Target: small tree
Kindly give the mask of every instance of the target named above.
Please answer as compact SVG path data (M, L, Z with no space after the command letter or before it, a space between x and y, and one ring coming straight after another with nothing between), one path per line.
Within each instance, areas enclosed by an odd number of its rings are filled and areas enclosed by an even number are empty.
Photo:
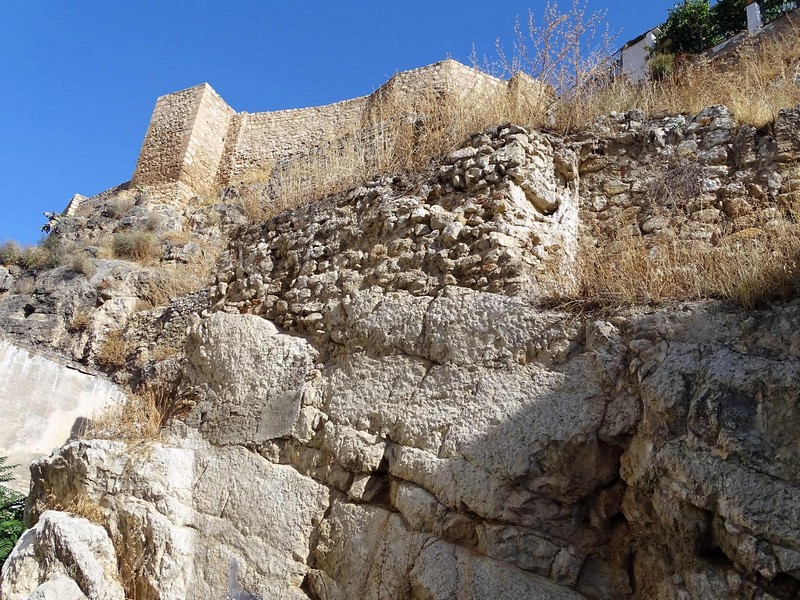
M747 0L719 0L711 9L711 15L714 28L715 44L723 41L744 30L747 26L746 8L747 4Z
M687 54L696 54L701 52L712 45L715 40L715 29L708 0L686 0L670 9L668 19L661 27L661 32L657 39L656 53Z

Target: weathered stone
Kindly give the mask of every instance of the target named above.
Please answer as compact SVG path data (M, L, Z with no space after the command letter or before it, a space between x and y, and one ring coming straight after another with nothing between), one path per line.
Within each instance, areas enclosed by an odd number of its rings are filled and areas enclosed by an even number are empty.
M14 277L6 267L0 266L0 293L5 292L13 288L14 284Z
M433 600L446 600L454 598L486 598L498 594L503 598L518 600L580 600L584 597L566 588L561 588L544 579L509 568L506 564L473 556L461 548L441 542L435 542L425 547L419 556L410 574L413 593L418 597Z
M612 196L626 192L630 190L630 184L623 182L619 180L610 180L605 182L603 190L606 194Z
M290 433L299 413L302 394L316 359L316 353L304 339L280 333L276 327L267 321L251 315L230 315L219 313L196 325L192 333L188 350L189 368L187 374L192 385L201 392L208 394L208 400L201 400L194 410L196 421L204 435L216 443L261 443Z
M503 164L507 169L524 165L526 161L526 153L521 143L515 140L501 148L494 153L491 158L492 162L498 164Z
M31 594L27 596L27 600L87 600L87 596L83 593L78 585L74 580L64 577L49 580L36 588Z
M141 565L142 584L164 599L214 597L231 591L231 586L264 597L305 598L300 588L309 568L305 563L313 528L322 518L328 505L328 490L291 467L276 465L240 447L213 448L185 427L181 437L173 438L173 444L152 443L145 458L127 455L125 444L114 442L71 443L55 455L34 465L40 482L49 481L47 488L34 486L32 496L42 499L49 492L63 497L88 496L90 501L104 505L110 516L110 528L125 547ZM87 485L76 475L88 465ZM116 572L116 560L112 552L112 572Z
M685 116L651 120L641 110L614 117L565 139L504 124L474 135L442 165L411 179L384 175L342 194L277 214L265 224L246 226L246 192L267 205L273 192L266 183L226 187L221 204L184 200L179 189L161 206L157 189L102 199L87 199L62 227L67 238L98 240L119 224L188 233L197 248L224 241L238 223L208 294L177 298L167 310L141 310L143 300L166 290L160 268L92 258L101 274L89 278L66 268L14 273L16 290L0 297L0 322L8 334L60 349L79 336L88 362L110 327L124 325L133 385L149 381L168 367L146 363L163 339L180 355L190 314L197 313L184 356L167 361L179 405L192 409L142 453L116 442L75 442L35 465L32 500L85 501L100 505L126 559L142 561L142 589L158 598L483 598L790 598L799 595L797 422L800 342L796 301L746 312L718 302L626 308L610 317L547 309L577 290L578 243L625 251L629 232L655 258L668 240L691 249L733 252L753 237L777 235L791 225L785 213L797 184L795 112L781 113L773 131L738 128L724 107L710 107L688 124ZM81 336L66 335L65 319L84 305L97 314ZM57 567L47 585L76 595L74 572ZM247 120L233 116L238 128L219 151L225 161L247 134ZM195 128L218 137L227 114L222 110ZM196 260L172 235L164 258ZM185 97L208 109L214 98L194 89ZM294 141L271 135L284 154L296 151ZM316 122L325 131L330 114L323 106ZM11 573L2 585L26 579ZM34 556L30 572L44 569Z
M85 519L54 511L49 511L42 514L36 527L27 531L19 541L3 567L0 594L8 600L21 600L32 597L51 598L58 588L75 598L87 598L91 600L123 600L125 595L117 570L115 551L106 531L101 527L91 523ZM61 579L62 583L45 585L50 579ZM63 579L73 579L77 586L63 583Z

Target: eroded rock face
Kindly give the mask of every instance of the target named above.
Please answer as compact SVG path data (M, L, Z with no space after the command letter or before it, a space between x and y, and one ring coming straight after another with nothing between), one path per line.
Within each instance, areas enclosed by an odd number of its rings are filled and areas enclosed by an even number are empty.
M3 566L0 594L8 600L21 600L29 598L60 598L100 600L124 600L125 596L118 574L114 548L105 529L84 519L56 511L48 511L41 515L36 527L27 531L18 542L12 555Z
M87 494L110 512L117 535L143 535L145 548L159 558L146 580L165 599L225 591L235 570L238 589L314 598L476 598L498 589L508 597L577 598L791 598L797 591L798 537L796 439L792 432L800 354L791 325L800 316L798 304L750 314L702 302L674 310L589 322L561 313L541 311L524 300L450 287L426 303L409 293L393 292L362 314L346 353L321 360L307 340L283 332L254 316L216 314L194 329L192 385L219 385L222 369L241 368L241 377L216 398L218 416L270 405L271 393L300 402L292 427L243 444L241 435L258 433L258 426L198 429L214 446L183 425L136 464L121 443L76 443L36 466L37 496ZM268 368L280 369L286 383L271 388L254 383ZM235 353L257 340L263 360L248 363ZM291 585L280 587L272 577L277 572Z
M306 598L299 589L309 569L306 563L310 539L329 505L329 490L290 467L273 464L242 447L214 448L187 429L185 438L176 437L171 445L155 443L132 454L124 443L106 441L72 442L53 456L32 465L37 482L31 494L39 498L52 494L66 501L84 495L105 509L110 518L108 528L117 546L125 549L128 562L120 565L125 586L148 598L210 598L247 592L263 598Z
M773 140L735 125L725 107L712 107L696 116L643 124L641 114L617 115L606 138L561 143L508 126L474 137L416 188L400 180L381 180L337 198L280 215L264 226L245 229L229 247L205 311L191 324L179 394L195 407L184 422L174 423L164 440L140 452L114 442L76 442L34 465L34 499L87 497L107 512L111 539L144 559L135 575L141 598L418 598L787 599L800 595L800 472L797 468L800 364L799 302L746 312L716 301L592 316L543 309L537 300L569 284L579 225L608 242L613 223L629 214L639 234L711 243L727 218L766 225L763 203L787 193L792 115L784 115ZM676 223L642 204L649 191L618 169L625 160L634 174L660 156L677 169L696 159L703 199L729 205L689 206ZM667 184L668 166L647 185Z
M622 508L629 523L648 523L654 534L633 556L633 571L650 574L642 591L654 597L737 597L761 597L759 588L768 590L776 597L791 597L799 592L797 576L798 538L800 523L797 464L798 439L794 432L798 406L798 348L793 324L800 316L800 306L796 303L764 313L725 312L714 306L701 307L681 319L667 320L658 315L642 320L629 347L636 352L629 366L645 409L635 437L623 457L621 474L629 487ZM672 549L659 540L658 531L672 542ZM707 557L701 568L691 558L696 556ZM674 552L682 546L691 552Z

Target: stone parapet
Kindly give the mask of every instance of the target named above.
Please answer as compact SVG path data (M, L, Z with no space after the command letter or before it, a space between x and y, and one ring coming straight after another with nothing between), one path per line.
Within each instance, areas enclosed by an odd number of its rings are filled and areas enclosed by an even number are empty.
M257 113L235 112L207 83L163 96L157 100L132 180L133 185L160 186L179 183L196 193L204 193L211 189L270 169L277 161L308 153L313 148L329 144L366 130L374 119L374 110L388 103L397 105L410 98L432 93L439 99L454 95L479 99L510 98L515 102L540 102L545 88L538 82L526 76L517 75L507 82L451 60L446 60L419 69L398 73L371 95L317 107Z

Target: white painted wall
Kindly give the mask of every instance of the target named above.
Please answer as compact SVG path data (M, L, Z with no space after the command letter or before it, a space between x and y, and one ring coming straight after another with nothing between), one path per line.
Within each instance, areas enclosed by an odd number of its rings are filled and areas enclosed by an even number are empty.
M639 81L644 79L648 76L647 62L647 58L652 48L654 48L656 42L655 35L656 29L650 31L639 41L621 50L622 58L622 74L626 76L633 81Z
M38 354L33 353L0 339L0 455L8 455L7 464L20 464L14 471L15 481L8 486L27 495L30 480L29 465L32 460L48 454L68 440L80 419L88 419L111 404L121 402L126 395L119 387L106 380L72 369Z

